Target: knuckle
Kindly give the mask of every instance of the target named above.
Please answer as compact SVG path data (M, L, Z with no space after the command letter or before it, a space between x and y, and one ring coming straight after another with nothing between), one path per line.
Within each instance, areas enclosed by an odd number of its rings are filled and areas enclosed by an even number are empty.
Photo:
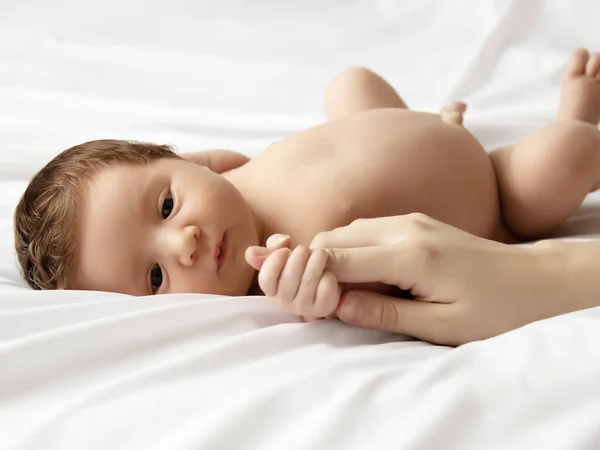
M397 311L391 303L385 301L378 297L365 292L360 295L362 304L360 311L360 317L356 318L360 323L370 328L393 332L399 330L399 317Z
M441 256L441 250L436 244L436 242L423 234L419 234L411 237L408 240L404 242L403 248L403 252L408 253L413 264L421 267L425 266L429 266L435 263Z
M428 216L422 213L410 213L405 215L392 217L389 218L390 222L388 227L386 227L386 232L380 238L385 242L395 244L409 240L413 240L417 237L430 233L435 224L434 220Z
M413 230L417 232L431 229L432 223L432 219L428 216L422 213L412 213L407 216L409 223Z
M301 303L293 302L287 302L286 305L285 309L290 312L298 316L313 315L312 312L311 308L306 307L306 305Z
M321 248L317 248L319 249L314 249L311 254L311 258L321 261L322 260L326 260L330 257L329 256L328 250L323 249Z
M302 257L300 258L307 259L310 255L311 253L308 247L304 246L299 246L294 249L292 253L297 257Z
M270 274L266 274L260 271L258 278L259 286L266 296L272 297L276 295L276 287L273 279Z
M319 232L313 239L310 245L310 247L318 248L322 248L326 246L328 238L328 232Z
M314 285L314 282L321 278L325 270L328 256L326 252L322 250L317 251L319 252L313 252L310 256L311 265L305 269L302 279L302 283L306 283L308 285Z
M291 250L287 248L276 249L271 255L269 255L265 263L269 262L270 263L274 265L277 264L283 264L288 259L291 254Z
M305 271L302 277L301 284L308 286L315 285L319 278L321 277L322 273L311 271Z
M334 261L338 266L342 266L346 264L348 260L348 252L344 249L337 248L327 249L327 256L329 261Z
M284 309L288 310L294 306L295 300L295 296L288 291L286 291L283 289L278 289L277 291L271 298L274 302Z
M319 283L314 300L313 310L313 314L317 316L326 316L334 312L339 303L341 290L336 278L331 272L325 272Z
M292 251L291 249L287 248L281 248L276 251L275 254L280 255L280 257L285 258L287 258L291 255Z
M315 249L311 254L307 263L306 268L303 274L303 278L302 282L312 285L315 285L317 281L321 278L326 268L328 259L329 257L327 251L323 249Z
M396 309L389 303L381 301L377 301L373 310L373 320L377 322L382 329L391 330L398 329L399 325L398 321L399 317Z
M319 313L314 306L315 302L315 294L313 291L312 295L306 293L296 299L296 302L293 303L293 312L298 315L317 316L319 315Z

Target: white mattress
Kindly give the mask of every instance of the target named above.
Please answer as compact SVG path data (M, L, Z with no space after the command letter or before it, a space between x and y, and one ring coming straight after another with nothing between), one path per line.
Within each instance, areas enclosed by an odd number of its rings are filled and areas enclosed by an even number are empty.
M232 298L192 295L134 298L115 294L80 292L32 292L19 280L12 250L11 212L29 177L59 150L86 140L104 137L140 139L175 144L182 152L213 147L238 149L253 156L272 141L323 120L320 97L329 77L348 65L367 65L387 77L414 109L436 110L443 101L459 98L470 103L467 124L488 148L510 142L554 117L562 67L570 51L580 45L600 50L599 1L396 1L392 0L320 1L146 1L0 1L0 436L1 450L162 449L415 449L561 449L600 448L600 308L543 321L489 340L450 350L378 332L355 329L333 321L305 324L279 311L263 298ZM577 240L600 237L600 196L595 193L559 233Z

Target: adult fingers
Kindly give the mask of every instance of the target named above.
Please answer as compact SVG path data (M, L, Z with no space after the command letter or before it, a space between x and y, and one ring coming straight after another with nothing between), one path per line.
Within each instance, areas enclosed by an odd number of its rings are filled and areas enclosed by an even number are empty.
M401 242L407 239L412 239L421 235L425 232L432 229L438 222L424 214L414 213L405 215L356 220L347 226L317 234L311 243L310 248L336 248L361 247L391 244Z
M373 219L359 219L354 221L349 225L329 231L319 233L313 239L310 245L311 248L344 247L359 247L377 245L381 243L381 235L384 228L388 228L392 218L388 217Z
M445 339L444 332L444 321L451 312L448 305L415 300L400 299L369 291L349 291L344 294L336 312L339 319L351 325L367 328L409 335L428 342L444 343Z
M340 283L356 283L379 282L397 286L403 289L410 290L419 280L423 275L423 269L428 267L428 261L434 251L424 244L414 241L389 246L324 249L329 255L327 269L335 275Z

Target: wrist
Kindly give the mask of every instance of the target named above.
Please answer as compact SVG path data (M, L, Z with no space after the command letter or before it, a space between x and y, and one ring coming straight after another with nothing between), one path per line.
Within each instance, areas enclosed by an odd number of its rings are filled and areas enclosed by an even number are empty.
M556 308L560 310L559 314L600 306L600 278L598 274L600 266L600 242L578 242L544 241L531 246L531 250L537 259L541 271L545 273L544 279L546 279L551 290L551 299L555 304Z

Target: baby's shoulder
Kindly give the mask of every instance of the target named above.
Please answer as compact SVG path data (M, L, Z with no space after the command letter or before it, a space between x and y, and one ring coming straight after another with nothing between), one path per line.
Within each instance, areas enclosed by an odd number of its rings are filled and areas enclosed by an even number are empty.
M281 171L316 170L316 174L340 170L344 172L358 170L364 171L371 167L375 173L384 170L406 156L422 141L424 135L431 136L444 126L438 116L401 110L390 109L369 111L355 114L344 119L321 124L293 134L270 145L255 159L254 169L259 170L269 170L275 167Z
M272 143L253 160L256 170L264 170L265 167L275 166L280 169L289 168L296 170L308 167L314 168L315 165L331 163L338 156L336 152L336 129L328 124L323 125L292 134L282 139Z

